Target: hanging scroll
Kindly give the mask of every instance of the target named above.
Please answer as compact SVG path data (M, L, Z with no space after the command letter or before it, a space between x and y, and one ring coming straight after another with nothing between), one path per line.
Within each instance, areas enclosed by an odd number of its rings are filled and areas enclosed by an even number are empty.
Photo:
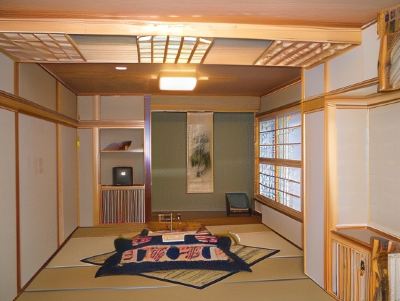
M187 113L187 193L213 193L213 113Z

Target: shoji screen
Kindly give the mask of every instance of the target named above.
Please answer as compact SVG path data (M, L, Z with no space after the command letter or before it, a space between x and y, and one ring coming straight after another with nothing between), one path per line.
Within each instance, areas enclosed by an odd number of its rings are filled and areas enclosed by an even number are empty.
M20 236L21 258L21 284L24 285L45 262L57 248L57 183L56 160L56 127L54 123L49 122L25 115L19 114L19 164L20 168L19 172L20 186Z
M16 240L16 176L15 172L16 168L15 137L15 113L6 110L0 109L0 139L1 143L0 152L0 194L1 198L0 203L0 266L0 300L11 301L17 294Z
M80 218L79 225L83 227L86 226L93 226L93 187L94 183L93 168L93 144L92 129L79 129L78 134L80 143L79 152L79 199L80 209L79 213Z
M63 215L62 234L61 241L65 240L75 229L78 225L78 176L77 153L77 130L74 128L64 126L60 126L60 132L61 150L60 162L62 182L62 217Z
M317 111L319 112L306 113L304 126L305 130L304 145L305 143L305 177L304 186L305 190L304 213L305 225L304 223L305 253L305 273L322 287L324 286L324 269L325 263L324 258L325 250L324 246L325 238L325 223L324 214L325 214L324 193L324 111Z

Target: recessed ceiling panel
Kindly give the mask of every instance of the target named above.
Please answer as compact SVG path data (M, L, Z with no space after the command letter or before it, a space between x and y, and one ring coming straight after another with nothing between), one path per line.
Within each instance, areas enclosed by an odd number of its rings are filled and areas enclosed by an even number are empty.
M215 39L213 45L207 55L204 61L204 64L216 64L239 65L252 65L256 60L271 43L271 41L261 40L228 39Z
M344 43L314 42L277 41L274 41L259 58L255 62L256 65L273 66L307 67L309 67L321 62L348 49L353 45Z
M46 69L57 77L75 92L79 94L122 94L126 93L147 94L214 95L234 95L257 96L264 95L273 89L294 81L300 78L300 68L253 66L213 65L197 64L154 64L126 64L127 71L115 71L116 64L42 64ZM186 92L175 92L159 91L159 75L165 72L185 73L189 71L196 74L198 81L194 91Z
M71 35L71 37L75 42L81 52L88 62L95 62L104 63L108 62L117 63L137 63L138 61L137 45L135 36L121 36L99 35Z
M85 62L84 58L68 35L60 33L34 33L12 32L4 32L0 34L0 49L7 54L19 61L24 62L35 62L39 63L46 62Z
M196 37L166 36L137 36L138 43L139 61L141 63L155 63L184 64L189 63L194 64L198 64L202 63L208 51L212 44L212 39L208 39Z

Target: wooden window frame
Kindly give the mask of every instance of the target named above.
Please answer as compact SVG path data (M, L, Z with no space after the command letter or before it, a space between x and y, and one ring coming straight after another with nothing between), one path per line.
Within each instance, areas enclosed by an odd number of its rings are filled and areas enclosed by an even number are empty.
M275 118L275 132L277 129L277 118L281 116L296 112L301 114L301 125L300 123L301 131L301 152L303 153L304 149L303 146L303 119L300 105L298 103L285 109L272 111L256 115L255 122L255 130L254 134L255 142L255 158L254 181L254 199L259 202L291 218L300 222L303 222L304 201L303 194L303 154L301 154L301 160L290 160L274 158L275 159L265 158L260 158L260 122L264 120ZM301 212L282 204L276 200L273 200L265 196L260 194L260 164L271 164L275 166L296 167L301 169L300 189ZM276 183L278 178L277 173L278 168L275 168L275 198L277 195L277 185ZM277 137L275 137L275 156L276 152Z

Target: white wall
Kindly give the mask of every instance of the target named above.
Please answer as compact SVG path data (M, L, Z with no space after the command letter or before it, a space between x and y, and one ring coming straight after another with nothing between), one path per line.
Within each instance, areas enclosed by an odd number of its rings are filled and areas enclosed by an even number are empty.
M273 109L279 107L301 100L301 82L299 82L279 90L275 92L261 97L260 112L265 112Z
M1 197L0 206L0 285L0 300L9 301L13 300L17 293L17 269L16 265L17 259L17 252L16 248L17 244L16 225L16 173L15 124L15 113L0 108L0 139L1 143L0 154L0 193Z
M305 92L305 96L306 100L307 98L320 95L324 93L324 87L325 83L324 78L324 72L325 68L324 63L313 68L306 70L305 70L304 74Z
M19 96L52 110L56 111L56 81L53 77L37 64L29 63L20 63L19 66Z
M151 95L151 109L154 111L168 111L177 112L200 111L223 112L258 112L260 108L260 97L256 96L207 96L185 95Z
M13 60L12 60L2 53L0 53L0 90L2 90L9 93L14 93L14 64Z
M325 158L324 141L325 135L324 128L324 111L309 113L305 114L305 121L304 125L305 133L304 141L305 145L305 160L304 164L306 173L305 176L304 187L306 196L304 202L304 216L305 222L304 227L305 243L304 254L306 259L305 272L307 275L322 287L324 286L324 267L325 249L324 245L325 239L325 208L324 185L324 178L325 174L324 165Z
M93 120L95 119L94 112L94 97L92 96L79 96L77 97L78 107L78 119L81 120Z
M369 159L368 150L369 143L368 138L368 111L364 109L338 109L336 112L337 136L337 174L338 192L337 207L338 211L337 222L342 225L351 224L359 224L366 225L368 222L369 210L369 206L368 202L369 198L368 191L369 184L368 173L369 168L368 163Z
M370 110L370 169L369 173L370 177L370 225L379 229L400 237L400 221L399 217L400 207L400 178L399 174L400 166L400 136L399 132L400 128L400 103L375 108Z
M65 240L75 229L78 225L78 175L77 152L77 130L74 128L64 126L60 126L61 152L60 161L61 159L62 195L62 204L63 218L62 222L63 230L62 237L59 237L61 241Z
M362 44L343 54L329 61L329 86L330 90L334 90L373 78L377 77L377 67L380 43L377 33L377 25L375 24L362 31Z
M302 239L302 223L295 220L269 207L262 205L262 223L269 227L301 248L303 246Z
M19 163L20 169L19 173L20 187L20 230L21 262L21 284L24 285L46 261L53 253L57 248L57 193L56 128L55 124L50 122L25 115L19 114Z
M71 91L63 85L62 84L58 84L59 90L59 98L60 96L59 105L59 111L60 113L65 115L74 119L77 119L77 96Z
M101 96L100 105L100 120L144 120L144 96Z
M80 218L79 225L83 227L84 226L93 226L93 197L94 199L93 190L94 181L93 174L93 138L91 129L79 129L78 133L80 144L78 152L79 160L79 205Z

